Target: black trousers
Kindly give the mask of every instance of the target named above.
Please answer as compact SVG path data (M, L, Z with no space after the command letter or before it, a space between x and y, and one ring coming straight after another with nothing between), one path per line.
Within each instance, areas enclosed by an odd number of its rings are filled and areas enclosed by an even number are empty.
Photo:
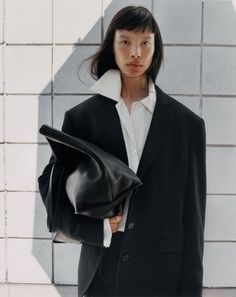
M97 297L104 296L115 297L115 287L117 270L120 254L120 250L123 236L123 232L118 231L118 232L112 234L112 238L110 247L105 249L104 255L98 268L96 272L95 276L86 293L83 297Z

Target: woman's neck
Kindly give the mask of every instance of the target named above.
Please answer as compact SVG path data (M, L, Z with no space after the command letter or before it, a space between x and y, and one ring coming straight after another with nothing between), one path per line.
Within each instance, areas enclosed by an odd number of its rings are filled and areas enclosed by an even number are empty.
M121 92L121 96L125 101L130 102L138 101L148 96L149 92L149 81L147 76L146 75L139 77L135 78L133 77L129 77L121 75L122 87Z

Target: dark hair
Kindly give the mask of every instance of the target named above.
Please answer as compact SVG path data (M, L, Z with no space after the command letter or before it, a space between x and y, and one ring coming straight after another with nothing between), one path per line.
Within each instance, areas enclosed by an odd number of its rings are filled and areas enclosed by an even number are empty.
M114 39L115 31L120 29L133 30L139 30L143 32L147 29L151 32L155 34L155 48L151 65L146 72L151 78L154 83L158 74L163 58L163 44L162 39L159 28L156 21L150 11L144 7L140 6L127 6L122 9L116 13L111 22L108 28L107 32L103 41L98 51L88 59L91 60L91 66L90 71L93 78L96 79L100 78L107 70L112 69L118 69L115 59L113 51L113 43Z

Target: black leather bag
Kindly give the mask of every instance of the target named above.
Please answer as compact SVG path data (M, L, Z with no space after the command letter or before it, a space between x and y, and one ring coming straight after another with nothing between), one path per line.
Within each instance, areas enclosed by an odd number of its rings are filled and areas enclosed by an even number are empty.
M48 193L44 201L48 201L50 206L56 208L51 212L54 212L56 217L57 208L60 208L55 201L55 199L64 199L68 198L74 210L74 214L78 214L93 218L104 219L116 215L119 210L121 204L127 198L132 196L137 189L142 183L135 173L123 162L119 159L103 150L97 146L80 138L74 137L66 133L43 124L38 132L46 137L54 155L56 162L52 168L50 177ZM53 175L57 164L61 170L61 175L58 179L58 184L53 183ZM57 197L52 197L53 193L53 187L57 187ZM54 229L57 224L54 219Z

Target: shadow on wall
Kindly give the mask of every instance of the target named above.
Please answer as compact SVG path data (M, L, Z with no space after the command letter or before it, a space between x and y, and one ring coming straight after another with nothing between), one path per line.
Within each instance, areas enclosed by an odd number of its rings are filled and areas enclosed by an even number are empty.
M91 96L91 92L88 88L92 85L93 81L89 75L88 67L88 63L84 63L80 69L79 74L83 81L82 83L78 77L78 71L80 62L95 52L112 17L121 7L129 5L144 5L142 1L125 1L125 5L117 0L115 1L103 1L108 4L103 8L104 12L104 17L90 19L89 16L87 24L83 23L78 29L79 35L73 40L68 32L60 39L60 33L57 37L57 32L54 32L53 57L52 56L53 68L52 81L49 81L39 96L38 115L37 130L43 124L47 124L56 128L61 129L65 111ZM77 274L81 245L73 244L52 244L51 235L47 230L46 225L46 212L38 192L35 201L33 244L29 249L32 248L32 255L38 262L40 266L36 272L32 271L28 272L32 283L38 283L37 278L40 274L40 280L46 284L50 283L70 285L77 285ZM36 176L38 177L48 162L51 155L51 151L44 137L38 134L37 158ZM58 296L68 297L68 292L57 286ZM152 1L150 0L144 4L148 9L152 11ZM57 29L60 30L65 24L60 20L61 23ZM35 187L38 191L37 179ZM76 292L71 290L70 295Z

